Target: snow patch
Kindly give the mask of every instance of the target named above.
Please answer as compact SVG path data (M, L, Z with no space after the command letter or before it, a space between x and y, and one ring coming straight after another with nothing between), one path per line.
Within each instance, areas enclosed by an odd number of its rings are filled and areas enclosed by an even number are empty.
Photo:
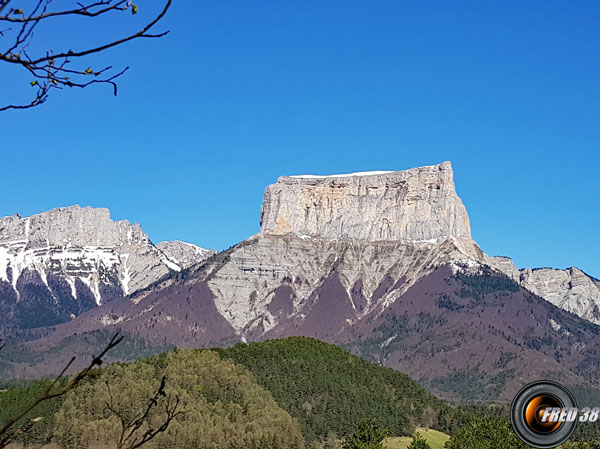
M424 243L433 244L437 243L441 240L445 239L445 237L440 238L424 239L408 240L408 242L415 243Z
M167 265L167 267L174 271L179 272L183 269L179 266L179 265L175 263L168 257L164 254L165 253L160 252L162 261Z
M120 256L123 259L121 264L123 268L122 276L121 278L121 282L125 295L129 295L129 283L131 279L131 274L130 269L128 265L128 260L130 255L131 254L127 253Z
M449 264L452 270L453 274L457 274L459 272L472 275L477 274L483 274L483 265L478 262L471 259L465 259L459 259L451 261Z
M99 321L105 326L107 326L117 324L123 321L124 317L119 317L115 319L110 317L107 315L103 315L100 319Z
M96 304L99 306L101 305L101 296L99 290L99 281L95 279L93 274L91 274L86 277L80 276L76 277L87 285L90 290L94 296Z
M69 285L71 290L72 297L75 299L77 299L77 291L76 291L74 279L70 276L66 276L65 279Z
M180 241L175 241L177 242L190 247L194 249L194 250L197 254L201 254L210 250L201 247L192 243Z
M561 325L557 323L554 319L550 319L550 324L553 329L557 332L559 332L562 327Z
M314 179L329 178L352 177L360 177L365 176L380 175L394 173L394 171L367 171L363 172L359 172L344 174L322 175L297 175L287 176L290 178L297 178Z
M0 245L0 280L7 282L9 282L8 275L8 268L10 264L11 258L9 254L8 248Z
M381 343L380 344L379 346L382 348L389 346L389 345L396 337L396 335L390 337Z

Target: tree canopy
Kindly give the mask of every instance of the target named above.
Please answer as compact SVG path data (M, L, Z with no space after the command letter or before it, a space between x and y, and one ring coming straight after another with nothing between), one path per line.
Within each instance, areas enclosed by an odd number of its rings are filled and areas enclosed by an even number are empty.
M342 449L383 449L383 441L387 435L387 430L378 425L376 419L362 419L357 425L353 434L346 438L342 445Z
M178 399L182 413L174 419L166 431L147 444L147 448L167 447L172 448L204 447L209 448L301 448L305 446L298 425L286 412L279 407L270 394L258 385L246 370L230 361L221 359L214 351L178 350L128 364L114 364L101 371L98 376L67 396L56 416L55 441L63 448L90 448L118 441L123 428L121 418L130 422L145 409L148 399L156 391L163 375L166 379L165 392L145 423L135 431L138 438L158 423L165 421L167 404Z
M307 337L293 337L263 342L237 345L232 348L218 350L222 357L231 359L247 368L255 377L258 383L272 394L281 407L300 422L303 434L308 441L315 439L323 440L332 433L341 438L348 436L362 419L373 418L393 436L412 435L417 425L448 432L454 426L457 410L429 393L407 375L360 358L336 346Z
M527 449L530 447L522 442L514 432L508 419L491 416L474 419L464 427L456 432L446 444L446 449Z

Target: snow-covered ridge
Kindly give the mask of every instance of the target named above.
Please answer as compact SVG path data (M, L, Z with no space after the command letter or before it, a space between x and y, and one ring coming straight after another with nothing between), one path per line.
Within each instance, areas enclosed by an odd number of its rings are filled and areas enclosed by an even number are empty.
M55 209L28 217L16 215L0 218L0 285L12 287L18 304L23 301L27 303L52 302L51 308L64 309L73 309L73 304L87 304L84 308L102 304L118 297L128 295L146 287L170 272L179 271L191 261L198 262L214 252L183 242L177 242L175 246L183 246L187 249L185 262L178 262L155 246L137 223L131 223L126 220L112 221L109 210L103 208L81 207L77 205ZM7 299L0 296L0 305Z
M165 241L161 242L156 246L159 246L163 244L165 244L169 246L176 245L181 245L189 248L196 253L203 253L209 251L213 251L191 243L178 240L174 240L172 241Z
M329 178L352 177L356 177L377 175L381 175L385 174L394 173L394 171L367 171L363 172L358 172L346 174L321 175L292 175L287 177L294 178L312 178L310 179L319 178Z
M440 164L431 165L405 170L397 171L381 170L357 172L344 174L320 175L305 174L303 175L294 175L284 176L281 178L312 179L342 178L351 177L357 177L372 176L392 174L396 173L400 176L407 173L416 173L423 170L444 171L452 171L451 162L447 161Z
M17 282L23 272L38 273L44 285L48 287L48 275L53 274L63 277L71 288L72 297L77 299L77 291L75 285L77 279L86 284L93 294L97 304L101 304L102 300L99 287L102 281L101 274L112 271L117 277L121 260L111 247L97 247L93 246L75 247L69 245L64 247L54 246L48 246L44 248L27 248L27 241L22 242L0 243L0 280L11 284L19 296ZM122 288L126 295L128 291L128 278L123 276ZM121 254L125 259L123 265L126 274L128 270L127 261L129 254Z
M214 254L217 254L215 250L206 249L191 243L176 240L174 241L164 241L157 244L157 248L161 250L170 261L182 268L187 268L192 265L202 261Z

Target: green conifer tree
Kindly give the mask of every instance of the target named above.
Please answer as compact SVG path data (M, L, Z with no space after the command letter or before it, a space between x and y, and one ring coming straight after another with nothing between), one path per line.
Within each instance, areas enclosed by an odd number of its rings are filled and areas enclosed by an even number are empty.
M375 419L364 419L358 423L352 435L346 439L342 445L342 449L383 449L383 441L387 435L387 430L379 426Z
M418 432L417 431L413 437L411 444L409 445L407 449L431 449L431 447L425 438Z

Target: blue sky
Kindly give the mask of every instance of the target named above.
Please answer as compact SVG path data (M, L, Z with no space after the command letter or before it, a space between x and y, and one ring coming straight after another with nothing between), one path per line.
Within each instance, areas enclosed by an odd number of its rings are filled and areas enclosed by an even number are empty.
M177 0L160 28L172 30L166 39L137 41L88 61L96 68L105 62L132 68L119 84L119 96L113 97L109 87L60 92L36 110L0 113L1 182L0 215L27 214L76 203L110 208L113 218L140 222L153 241L181 239L221 250L257 232L263 190L281 174L326 174L370 170L398 170L450 160L454 166L457 189L469 211L474 238L489 255L511 255L519 266L577 266L600 278L599 194L600 144L600 3L594 1L416 2L400 1L239 1L197 2ZM59 48L78 48L98 36L89 21L78 22L72 30L64 20L58 27L40 30L39 38ZM0 67L0 99L13 99L27 91L29 78L11 67ZM126 27L136 30L152 11L152 3L139 0L140 14L111 18L100 30L116 37Z

